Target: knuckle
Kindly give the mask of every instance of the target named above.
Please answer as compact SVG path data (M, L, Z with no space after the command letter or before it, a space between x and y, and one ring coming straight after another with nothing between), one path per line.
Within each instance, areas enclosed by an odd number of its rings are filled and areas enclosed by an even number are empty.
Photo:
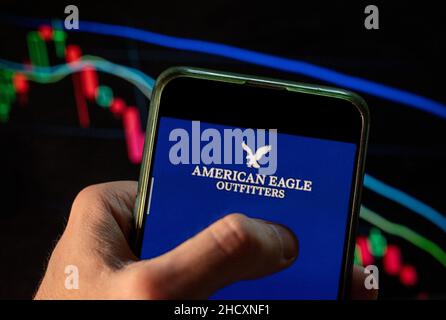
M241 214L231 214L226 216L213 225L211 232L218 248L227 256L231 258L237 257L246 252L252 250L255 244L255 240L250 230L250 226L251 222L248 217Z
M165 286L161 285L157 280L156 273L154 274L145 270L139 270L141 271L134 272L131 276L126 278L126 282L125 286L128 290L127 292L127 296L137 299L150 300L164 300L172 298L164 288Z
M100 209L103 204L102 197L103 190L102 185L93 185L86 187L79 192L73 202L70 214L70 219L73 220L81 219L90 218Z
M73 206L79 207L91 200L91 198L95 197L100 188L99 189L99 185L90 185L81 190L77 195L73 203Z

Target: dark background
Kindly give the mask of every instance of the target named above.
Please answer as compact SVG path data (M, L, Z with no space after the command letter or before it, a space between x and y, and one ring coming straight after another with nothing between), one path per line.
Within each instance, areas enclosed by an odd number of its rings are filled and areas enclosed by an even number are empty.
M243 1L179 2L60 2L56 3L3 1L0 7L1 15L64 19L64 7L70 3L79 6L80 20L87 20L132 26L164 34L218 42L308 62L419 94L440 102L446 102L444 83L446 45L444 39L445 13L437 2L410 5L401 1L373 2L380 10L380 30L364 29L364 8L368 3L331 2L313 1L290 4L278 1L261 3ZM71 78L67 78L53 84L31 84L27 104L14 103L8 121L0 124L0 236L0 298L31 298L41 276L49 253L64 227L74 197L86 185L120 179L138 179L139 167L128 162L121 122L93 103L89 104L91 128L81 129L78 122ZM445 120L407 106L359 92L370 106L372 122L366 171L373 176L416 197L441 212L446 212L444 200L445 163ZM92 54L120 64L134 67L154 78L165 68L175 65L188 65L262 75L297 81L328 84L315 79L209 55L169 49L129 40L86 33L68 32L67 43L81 46L85 54ZM402 298L446 298L446 269L437 260L405 240L382 232L389 243L400 246L404 262L414 266L418 274L418 284L409 287L402 284L397 277L380 272L380 295L381 299ZM407 226L446 249L446 236L440 229L408 209L365 189L362 203L387 219ZM26 34L34 28L19 26L0 18L0 58L20 63L27 57ZM100 74L99 81L109 86L130 104L138 107L145 122L148 100L127 82L109 75ZM371 225L361 219L358 234L367 236ZM50 56L51 65L64 62ZM375 264L382 266L379 258Z

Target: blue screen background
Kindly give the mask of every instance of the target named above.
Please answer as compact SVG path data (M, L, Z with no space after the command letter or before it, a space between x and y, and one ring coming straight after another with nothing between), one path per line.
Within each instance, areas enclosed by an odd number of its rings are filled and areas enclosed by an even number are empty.
M215 185L218 180L190 175L196 165L190 164L173 165L169 160L169 149L175 142L169 141L169 134L172 129L181 128L188 130L191 136L191 121L162 117L160 120L152 173L154 180L149 214L146 218L141 258L151 258L167 252L205 228L216 220L230 213L240 213L286 225L295 233L299 241L299 256L292 266L285 270L258 280L241 281L220 290L211 298L220 299L337 299L350 197L350 193L356 148L355 144L278 133L277 144L277 170L274 175L281 177L294 177L313 181L311 192L287 190L285 199L217 190ZM257 173L255 169L249 168L244 164L225 165L220 164L207 166ZM222 130L229 127L201 122L201 129L212 128Z

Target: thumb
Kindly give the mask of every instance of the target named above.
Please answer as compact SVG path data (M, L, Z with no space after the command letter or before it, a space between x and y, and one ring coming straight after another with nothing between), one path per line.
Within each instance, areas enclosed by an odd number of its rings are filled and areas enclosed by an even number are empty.
M297 239L289 230L282 226L256 219L252 219L240 214L231 214L219 220L195 236L171 251L159 257L149 260L138 262L138 268L150 285L156 288L158 298L174 299L189 298L206 298L219 289L236 281L261 277L276 272L289 266L297 258L298 248Z

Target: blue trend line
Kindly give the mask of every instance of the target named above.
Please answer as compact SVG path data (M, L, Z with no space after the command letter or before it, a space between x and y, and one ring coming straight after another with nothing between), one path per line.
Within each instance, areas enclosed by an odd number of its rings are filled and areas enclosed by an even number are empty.
M396 102L404 104L436 115L446 119L446 106L433 100L402 90L357 77L348 75L309 63L254 51L212 42L168 36L131 27L99 23L86 21L82 21L82 26L80 31L112 36L123 37L165 47L181 50L199 52L233 59L253 64L289 72L300 74L366 93Z
M317 79L343 87L355 90L395 102L436 115L441 118L446 119L446 105L428 98L403 90L358 77L352 76L323 67L302 61L259 52L228 45L213 42L169 36L132 27L100 23L89 21L80 21L80 29L75 31L127 38L151 44L174 49L211 54L270 68L302 75ZM14 23L20 21L22 25L33 26L38 26L43 23L52 23L47 19L37 19L18 17L8 17L8 21Z
M406 193L383 182L367 174L366 173L364 180L364 186L375 192L380 195L392 200L411 210L430 221L436 225L446 233L446 218L439 212L433 208Z

